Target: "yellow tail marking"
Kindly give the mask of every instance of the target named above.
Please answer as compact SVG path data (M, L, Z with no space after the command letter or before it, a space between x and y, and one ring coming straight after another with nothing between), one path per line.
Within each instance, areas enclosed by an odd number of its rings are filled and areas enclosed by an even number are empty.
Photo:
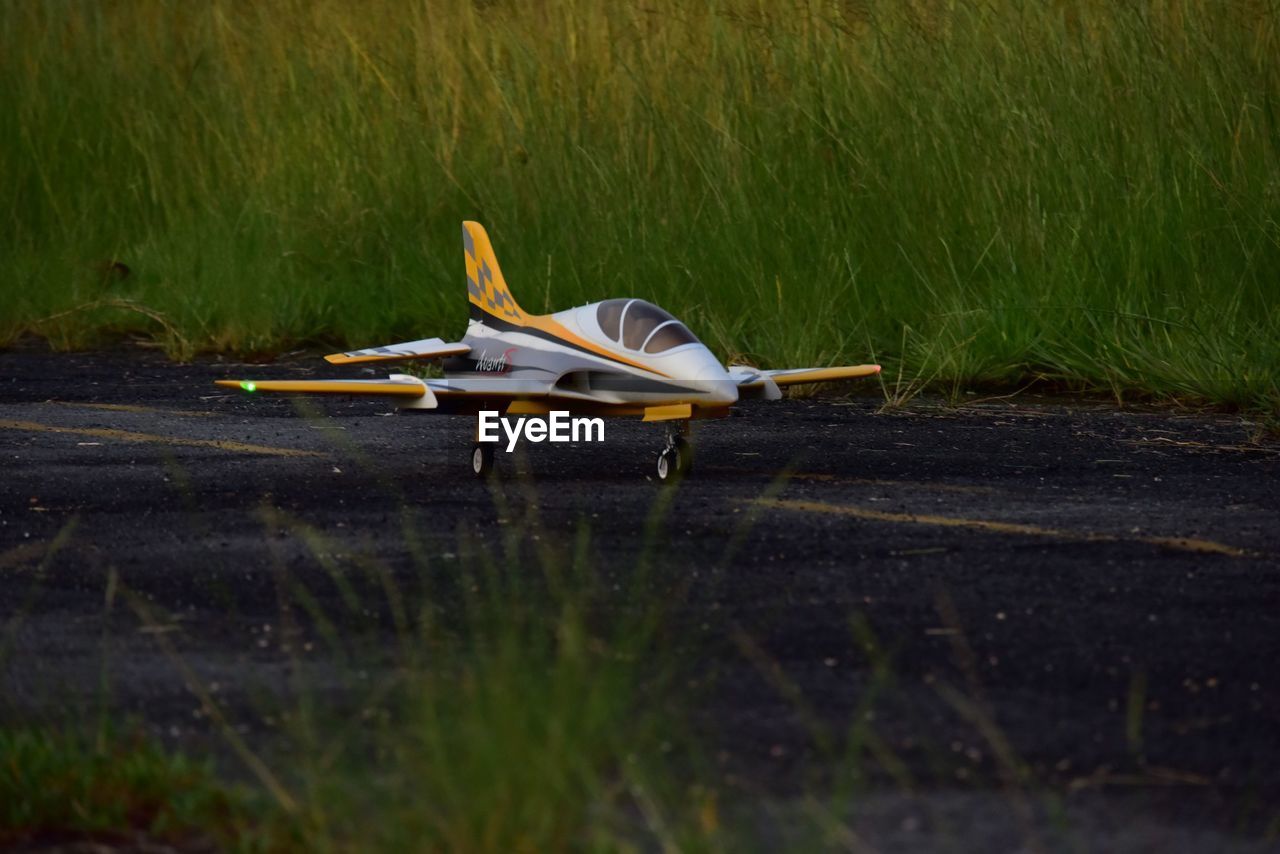
M522 326L526 316L514 299L506 283L490 241L485 229L477 222L467 221L462 224L469 301L488 314Z

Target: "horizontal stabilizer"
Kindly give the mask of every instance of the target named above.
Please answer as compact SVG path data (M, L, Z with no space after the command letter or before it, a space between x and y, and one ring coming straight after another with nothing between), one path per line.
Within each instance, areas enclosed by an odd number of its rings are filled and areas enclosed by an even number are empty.
M881 365L865 365L799 369L771 370L761 372L779 386L785 386L797 384L823 382L861 378L875 375L881 372Z
M879 365L847 365L840 367L794 367L784 370L760 370L743 365L731 365L728 374L737 384L739 391L756 391L755 397L765 397L776 400L780 385L796 385L802 383L828 383L842 379L858 379L862 376L873 376L879 373Z
M467 344L446 342L439 338L429 338L420 340L329 355L324 358L331 364L351 364L396 361L415 359L433 359L466 354L471 351Z
M238 388L250 393L262 392L275 393L305 393L368 395L420 398L430 393L427 385L420 380L410 377L399 377L391 379L371 380L217 380L216 385L228 388Z

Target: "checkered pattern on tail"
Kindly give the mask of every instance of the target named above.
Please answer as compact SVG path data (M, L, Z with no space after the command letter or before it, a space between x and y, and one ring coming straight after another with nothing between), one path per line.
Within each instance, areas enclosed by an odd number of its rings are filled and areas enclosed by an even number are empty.
M506 284L486 232L479 223L468 221L463 223L463 239L469 301L484 313L511 322L522 323L525 315L512 296Z

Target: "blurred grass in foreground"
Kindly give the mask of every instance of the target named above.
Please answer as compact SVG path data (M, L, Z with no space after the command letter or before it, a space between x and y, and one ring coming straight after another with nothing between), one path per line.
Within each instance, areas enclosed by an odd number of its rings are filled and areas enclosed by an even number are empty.
M234 704L204 684L163 630L173 615L121 582L119 590L196 702L200 715L225 742L223 772L141 737L116 738L118 711L103 705L101 733L84 731L84 719L37 728L0 728L0 844L143 841L190 843L193 850L420 851L719 850L722 833L715 793L694 777L701 759L686 721L665 617L680 596L655 592L648 554L613 579L598 569L585 524L562 539L543 531L495 489L496 508L509 520L496 547L461 527L457 554L430 555L405 514L405 549L414 572L397 574L373 554L351 553L317 528L272 507L261 512L266 531L286 533L319 564L319 579L306 585L274 548L280 610L275 636L282 659L276 698L253 697L248 678L236 687L246 696ZM265 720L278 732L246 736L248 720ZM621 587L632 593L625 608L608 601ZM334 682L353 688L344 701ZM659 502L651 526L669 505Z
M1280 10L1268 2L881 2L877 0L614 4L579 0L528 7L510 2L194 4L139 0L127 3L4 3L0 16L0 214L6 221L0 246L0 342L34 330L63 347L90 343L100 331L148 331L179 357L202 348L254 354L306 342L365 345L429 334L460 335L466 318L458 221L485 222L519 301L535 312L622 294L649 297L683 316L721 356L780 366L879 358L905 378L946 386L1018 384L1040 376L1072 386L1273 408L1280 399L1280 35Z
M618 589L599 568L584 524L564 540L546 533L530 538L537 522L510 508L502 549L489 548L471 532L461 534L456 562L421 552L406 515L406 539L421 577L398 583L376 559L334 560L338 546L320 531L280 515L267 517L298 535L341 590L349 612L320 611L318 596L291 581L285 598L311 628L282 625L286 644L296 649L302 636L322 636L331 653L358 669L377 666L369 640L387 652L385 635L352 632L351 620L385 610L399 637L393 646L394 670L382 668L361 708L345 721L335 721L302 684L291 728L298 763L284 771L298 780L294 821L305 848L404 851L698 850L710 846L718 831L713 795L680 774L694 767L692 739L671 681L678 668L663 636L669 600L644 589L650 578L642 555L621 583L637 593L628 608L607 607L607 596ZM497 507L510 507L497 489Z
M63 733L32 728L0 729L0 847L32 850L80 841L101 843L105 850L115 850L111 843L127 844L136 833L157 842L166 842L198 850L214 850L246 833L256 817L250 807L251 798L245 790L217 781L210 764L165 751L139 733L125 734L106 728L94 737L75 732Z

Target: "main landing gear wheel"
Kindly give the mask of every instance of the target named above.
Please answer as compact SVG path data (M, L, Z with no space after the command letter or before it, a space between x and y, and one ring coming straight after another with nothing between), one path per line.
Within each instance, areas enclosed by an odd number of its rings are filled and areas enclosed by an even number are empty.
M692 446L682 437L676 436L669 442L668 446L661 451L657 459L657 475L660 482L672 482L679 479L688 473L692 467L693 459Z
M476 443L472 449L472 468L475 475L481 478L487 477L493 469L495 451L493 445L489 443Z

